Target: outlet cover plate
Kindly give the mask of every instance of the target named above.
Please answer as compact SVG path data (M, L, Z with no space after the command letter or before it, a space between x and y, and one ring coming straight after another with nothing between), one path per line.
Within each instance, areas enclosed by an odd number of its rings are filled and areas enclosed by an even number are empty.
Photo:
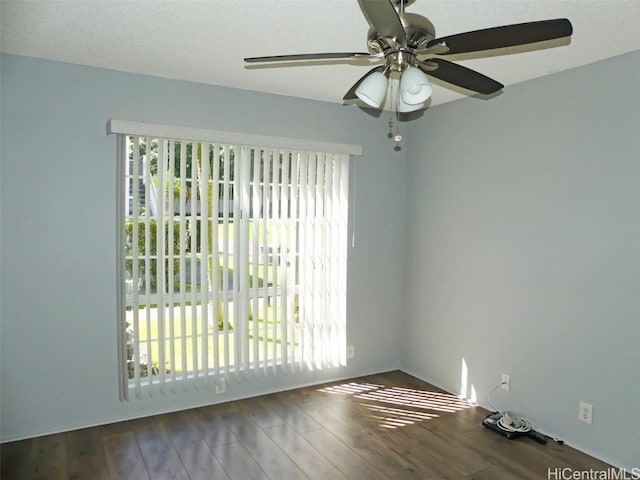
M218 394L224 394L226 391L226 383L222 380L220 380L215 383L215 393Z
M584 423L588 424L592 424L593 416L593 405L587 403L583 401L580 401L579 408L579 420Z

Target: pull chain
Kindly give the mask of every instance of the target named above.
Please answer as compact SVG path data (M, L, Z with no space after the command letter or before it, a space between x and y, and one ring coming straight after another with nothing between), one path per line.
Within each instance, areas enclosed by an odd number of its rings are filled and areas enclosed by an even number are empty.
M402 136L400 132L399 112L398 111L397 104L398 98L396 97L400 94L397 92L395 92L395 98L393 95L393 90L392 92L392 101L395 108L396 124L396 132L394 138L394 139L396 143L396 148L399 148L403 137Z
M403 136L400 131L400 127L399 112L397 106L398 96L397 98L398 92L395 91L393 87L393 83L391 83L389 89L390 87L390 95L391 103L394 109L390 111L389 120L387 124L389 130L387 136L392 139L396 142L395 149L397 150L401 149L400 143L403 138ZM394 125L396 128L395 135L393 131ZM395 113L395 120L394 117L394 111Z

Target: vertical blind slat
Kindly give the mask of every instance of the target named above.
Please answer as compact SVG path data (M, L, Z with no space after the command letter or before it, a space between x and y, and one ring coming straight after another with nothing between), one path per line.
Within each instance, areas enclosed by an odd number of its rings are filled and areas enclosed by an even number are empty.
M252 288L250 292L252 299L252 321L251 340L253 359L252 365L255 372L258 370L260 362L259 337L260 337L259 326L259 301L258 296L260 287L259 284L259 254L260 226L261 197L260 194L260 165L265 151L261 149L256 149L253 161L252 176L251 180L252 184L251 211L252 226L251 231L252 240L250 257L252 261Z
M151 236L151 222L150 220L152 216L150 211L152 207L151 200L151 194L152 190L150 169L151 159L151 139L145 136L145 154L143 167L143 171L145 191L145 203L146 211L143 217L144 221L145 241L144 271L145 293L145 307L144 312L146 327L146 336L144 346L145 350L143 354L146 358L146 376L151 377L153 367L153 363L155 359L152 354L151 339L151 273L152 269ZM149 390L151 396L153 392Z
M270 258L271 263L269 267L271 270L272 285L267 293L268 305L276 318L276 315L279 321L272 322L272 356L274 359L274 368L284 364L282 353L282 346L283 338L282 333L281 308L280 304L282 279L282 263L283 243L281 235L281 228L283 220L281 209L281 184L283 151L280 149L274 149L272 170L273 169L271 194L272 210L272 221L271 236L269 248L271 253Z
M198 266L197 250L198 230L198 216L199 218L197 195L197 161L199 144L195 142L191 142L191 181L189 189L190 211L189 235L190 239L190 288L191 334L188 342L192 352L191 359L192 365L191 370L193 373L193 383L196 388L199 384L199 377L200 371L198 363L198 351L199 345L197 340L198 334L197 286L198 284L197 276Z
M268 151L263 159L261 184L262 188L262 215L261 250L260 254L263 267L263 283L262 292L266 291L267 286L269 282L269 274L267 266L268 262L268 234L269 210L268 199L270 163L271 159L271 151ZM261 313L263 319L262 338L262 350L264 369L264 373L268 374L269 355L268 344L267 340L268 336L268 328L266 303L263 294Z
M203 143L200 147L200 159L198 184L200 191L200 203L201 207L200 224L200 277L201 301L199 309L201 317L200 327L201 333L200 359L203 378L203 382L207 383L209 372L209 364L208 359L209 351L208 347L209 339L209 270L208 266L209 258L209 206L210 202L209 175L209 144Z
M323 350L326 364L331 366L333 354L333 349L337 342L334 342L334 335L335 331L334 324L336 319L334 313L334 306L337 299L334 294L336 286L336 279L334 273L334 263L328 251L335 247L332 244L332 238L335 233L333 230L333 204L332 200L333 196L333 170L334 160L331 155L326 155L325 163L324 167L325 171L324 192L324 202L325 210L323 216L323 223L324 227L323 238L323 253L326 269L324 277L326 282L325 287L325 298L324 307L328 319L325 330Z
M171 390L175 393L176 372L175 329L175 310L174 306L175 278L175 269L174 265L175 255L174 250L175 234L174 230L175 224L175 189L174 180L175 158L175 140L170 140L168 145L169 151L169 155L167 173L167 196L168 204L167 208L168 216L167 240L168 250L168 277L171 283L168 288L169 322L169 332L167 341L169 342L169 363L168 367L171 374Z
M156 195L156 216L157 220L156 227L156 287L158 294L158 298L164 298L164 294L166 290L165 283L165 233L166 219L164 189L166 161L166 140L159 140L157 146L157 154L156 163L158 183L155 189ZM161 393L165 393L165 330L165 310L169 306L163 301L157 301L157 324L158 372L157 372Z
M290 278L291 289L293 293L291 301L291 316L290 324L292 328L292 352L290 360L290 364L293 371L298 371L301 369L300 358L300 353L302 349L302 343L300 337L300 326L299 301L300 291L299 287L300 281L299 271L300 259L300 230L299 183L300 159L300 153L297 152L292 154L291 161L291 193L290 197L291 225L292 246L291 257L292 270Z
M285 372L290 372L289 339L289 324L287 302L288 304L288 272L289 266L288 261L289 255L288 226L290 222L290 214L288 208L289 162L290 152L286 151L281 151L281 178L279 182L279 203L280 207L279 236L280 253L279 257L280 267L280 294L278 298L277 306L281 309L280 314L280 330L281 332L280 355Z
M224 344L223 349L224 359L223 363L224 367L225 377L229 377L230 368L229 361L230 357L229 352L230 343L229 332L229 300L228 296L229 288L229 204L229 184L231 148L226 146L224 150L223 169L223 179L222 183L223 193L223 201L222 205L223 211L223 229L222 233L223 237L222 270L222 290L224 293L223 323L224 321L223 338Z
M240 234L238 239L239 251L238 259L240 263L239 277L240 295L240 318L248 321L236 322L239 329L236 340L241 350L241 360L238 368L242 372L242 376L246 379L250 369L249 356L249 344L246 340L249 334L248 327L250 308L249 298L247 294L250 288L250 270L248 254L249 250L249 242L248 233L249 229L250 193L249 176L250 178L252 149L243 146L240 150L239 174L237 183L238 189L236 197L240 214L238 222L240 226Z
M309 154L307 153L302 155L300 167L300 176L299 180L300 188L300 209L299 220L300 224L299 228L300 232L299 266L300 270L299 288L300 330L300 363L301 369L309 365L308 361L310 354L311 342L309 337L310 331L310 320L309 315L311 304L308 298L308 293L306 285L310 283L309 273L310 271L310 257L312 253L310 242L308 242L309 228L309 207L308 174Z
M132 247L132 258L131 262L132 266L132 317L133 321L132 330L132 351L133 372L134 380L134 390L136 397L141 398L140 352L140 339L137 333L139 331L139 293L138 286L140 282L139 273L139 191L141 179L139 173L140 163L138 159L140 140L137 136L132 138L132 170L131 195L135 200L132 201L132 237L131 241Z
M264 266L271 271L270 282L266 289L266 298L265 300L267 311L269 310L270 302L272 302L272 309L275 310L276 306L276 290L278 282L277 271L278 258L280 246L279 239L277 235L278 213L279 213L278 206L277 191L276 187L278 180L280 154L278 150L272 150L271 180L269 190L269 202L271 206L270 211L271 216L269 224L270 228L269 242L267 246L269 263ZM278 345L277 339L279 339L278 330L279 321L271 321L272 330L270 338L271 346L272 369L274 374L276 373Z
M186 253L187 249L186 238L186 221L187 217L186 212L187 186L187 147L186 142L183 138L180 142L179 164L180 163L179 223L179 248L180 256L179 279L180 329L181 363L181 368L187 372L187 336L186 332L187 318L186 274ZM183 387L186 388L188 382L183 382Z
M240 296L240 290L241 286L240 277L240 255L241 257L239 238L239 224L240 215L238 198L239 192L238 184L240 176L240 169L239 167L242 162L241 153L241 148L233 146L234 160L232 169L233 173L233 178L230 185L233 187L233 200L231 203L232 210L234 231L231 240L233 252L232 258L233 274L232 302L234 315L234 329L238 329L234 333L233 339L234 361L234 366L233 373L236 381L240 380L240 373L239 368L241 364L242 318Z
M292 189L295 193L291 199L292 209L295 215L296 223L294 231L294 242L297 246L296 251L296 264L297 266L293 280L296 290L296 300L293 307L297 309L296 341L298 346L296 353L296 366L298 371L304 370L304 302L302 302L303 293L301 287L304 270L304 261L303 253L305 249L303 230L304 223L305 205L304 199L305 193L302 176L306 170L304 167L304 155L301 151L295 155L296 171L291 183Z
M117 156L116 175L117 181L116 185L117 231L120 238L127 238L126 226L124 222L128 215L128 208L127 201L129 197L128 188L129 182L127 140L125 136L119 135L116 140ZM128 342L126 329L119 328L117 334L118 358L118 367L120 372L127 371L127 378L120 374L118 384L120 401L129 400L128 375ZM125 274L126 269L118 268L116 272L117 285L116 294L116 306L120 321L126 317L126 308L127 280ZM116 258L119 265L127 262L125 249L122 241L116 243Z
M218 241L219 190L220 146L214 145L213 152L212 169L211 173L212 179L211 183L213 206L211 214L215 216L215 221L211 219L212 227L211 252L212 258L210 272L212 280L211 285L213 294L211 303L213 311L213 330L212 334L213 338L213 358L214 380L217 383L220 379L219 373L220 369L220 352L219 335L220 315L219 304L220 300L219 293L219 264Z

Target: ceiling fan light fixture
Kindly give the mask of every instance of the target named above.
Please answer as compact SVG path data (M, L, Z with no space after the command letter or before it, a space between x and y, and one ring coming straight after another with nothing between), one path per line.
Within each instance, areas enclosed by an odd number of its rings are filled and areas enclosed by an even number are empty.
M397 112L402 113L407 113L419 110L425 108L425 103L411 104L404 102L402 96L398 94L396 109L397 107Z
M367 52L334 52L248 57L243 60L248 63L275 63L301 61L328 61L364 59L385 64L373 68L352 85L343 98L344 102L358 100L375 109L382 109L390 81L399 88L391 93L394 106L400 113L423 109L434 91L428 78L433 77L447 85L457 87L484 95L491 95L501 90L504 85L476 71L440 57L450 55L472 53L528 45L536 51L540 42L571 37L573 30L571 22L565 18L528 22L480 29L437 38L434 26L429 19L416 13L407 13L404 8L416 0L359 0L360 7L369 25L367 36Z
M385 98L388 86L388 79L382 72L375 72L366 78L365 78L355 91L356 96L368 105L375 108L379 108L382 104Z
M426 74L416 67L410 66L403 72L400 82L400 93L401 99L405 104L412 105L416 105L424 103L432 94L432 86Z

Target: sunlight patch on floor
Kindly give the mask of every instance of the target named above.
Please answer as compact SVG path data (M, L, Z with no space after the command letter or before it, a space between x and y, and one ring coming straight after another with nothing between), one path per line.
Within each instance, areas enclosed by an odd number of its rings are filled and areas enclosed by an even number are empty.
M365 383L359 383L354 382L346 384L330 386L319 390L326 393L339 394L355 394L379 389L385 387L382 385L371 384Z
M398 405L409 406L443 412L447 412L451 413L468 408L471 406L467 401L451 394L418 390L398 387L388 388L356 395L356 398L378 401Z
M463 398L446 393L399 387L387 387L383 385L367 383L350 382L345 384L329 386L318 390L327 393L341 395L350 395L368 403L360 403L363 407L372 412L371 417L379 421L380 426L384 428L397 428L436 418L443 413L453 413L473 407L471 403Z
M411 410L401 409L372 404L360 404L365 408L373 412L370 418L377 418L380 422L380 426L384 428L396 428L414 424L426 420L433 418L437 418L440 415L427 413Z

